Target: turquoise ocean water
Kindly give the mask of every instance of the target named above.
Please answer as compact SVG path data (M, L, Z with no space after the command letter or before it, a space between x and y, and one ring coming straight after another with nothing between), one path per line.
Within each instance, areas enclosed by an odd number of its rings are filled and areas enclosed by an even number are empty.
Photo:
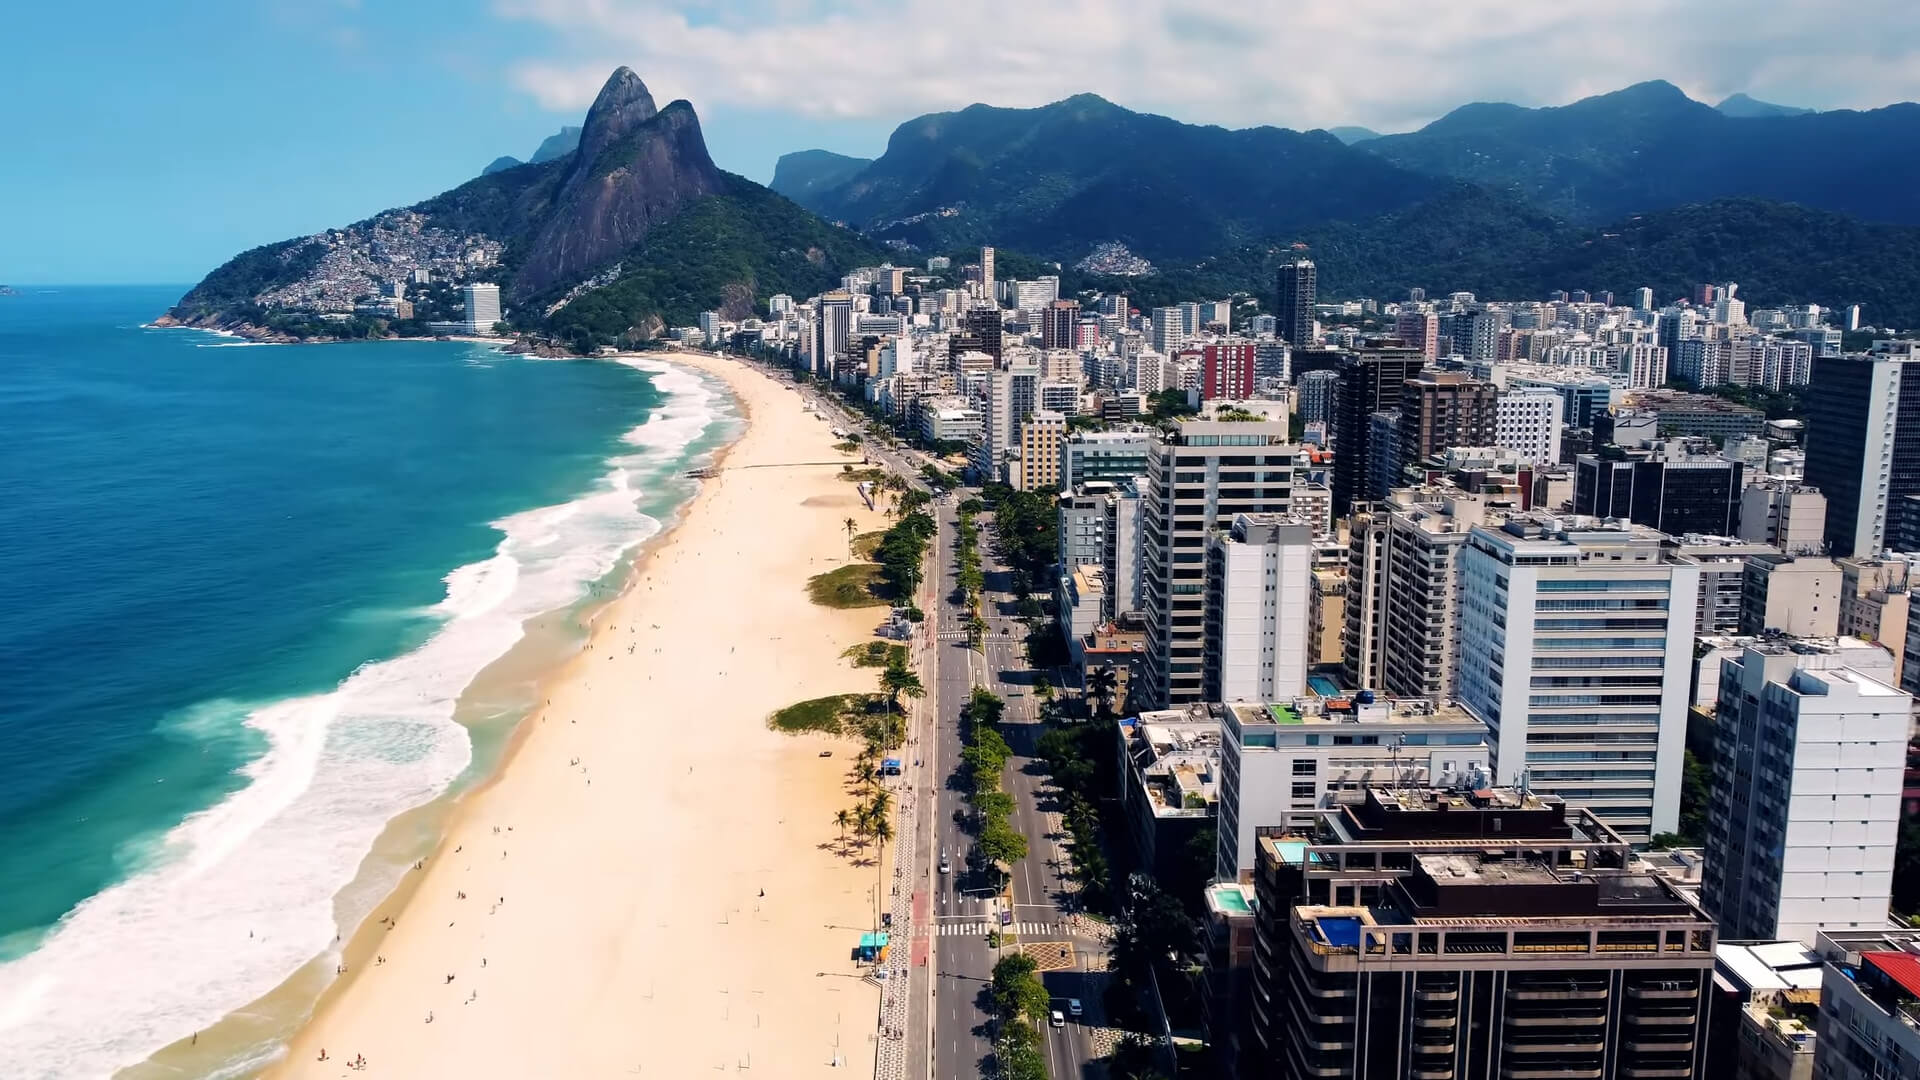
M384 824L475 773L471 733L454 718L455 702L474 677L520 642L528 619L593 604L623 553L655 533L690 493L685 468L728 434L728 402L711 384L684 372L603 362L528 360L457 342L256 347L201 331L144 329L180 288L27 289L0 302L0 883L0 1073L14 1077L103 1075L215 1021L334 947L339 899Z

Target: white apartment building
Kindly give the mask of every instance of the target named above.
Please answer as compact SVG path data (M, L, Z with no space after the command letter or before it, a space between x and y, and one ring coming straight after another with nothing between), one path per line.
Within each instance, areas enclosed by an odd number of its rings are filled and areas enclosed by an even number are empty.
M1586 807L1626 838L1637 842L1677 828L1699 570L1665 558L1661 533L1640 525L1533 513L1470 530L1461 561L1461 633L1458 682L1459 702L1487 724L1493 738L1496 783L1509 787L1525 780L1534 789Z
M1154 350L1169 357L1186 343L1188 336L1185 311L1179 306L1153 308L1151 317L1152 329L1152 346Z
M1884 928L1888 918L1912 697L1891 685L1847 666L1841 653L1790 640L1756 643L1722 665L1715 729L1715 768L1702 901L1728 939L1797 939L1812 945L1818 931Z
M1144 701L1162 705L1201 701L1208 608L1205 559L1208 534L1228 527L1239 514L1292 513L1295 492L1305 484L1310 461L1301 447L1289 441L1287 423L1188 420L1158 435L1152 442L1143 514L1141 606L1147 620L1147 677L1138 689Z
M1206 546L1208 615L1205 651L1205 697L1211 701L1231 702L1289 700L1305 693L1309 657L1314 539L1312 526L1296 518L1274 514L1239 514L1227 530L1210 535Z
M1790 555L1812 554L1824 550L1827 501L1819 490L1791 480L1768 478L1746 486L1741 495L1739 533L1741 539L1771 545Z
M1525 388L1503 391L1497 399L1494 444L1514 451L1530 464L1551 463L1560 461L1564 423L1564 397L1556 390L1541 388Z
M493 335L495 323L502 321L499 285L490 283L473 283L463 287L466 331L473 335Z
M1344 800L1359 801L1367 788L1405 781L1418 785L1466 783L1481 787L1489 774L1491 753L1485 724L1456 706L1437 706L1423 699L1393 700L1362 694L1349 698L1304 697L1277 703L1230 703L1219 706L1222 732L1216 825L1217 845L1216 876L1223 880L1248 880L1254 869L1257 830L1268 827L1308 828L1317 814Z
M1401 696L1450 700L1455 697L1460 620L1458 560L1470 529L1518 506L1448 485L1397 489L1383 502L1358 511L1350 518L1342 659L1346 677L1353 686Z
M1039 368L1035 366L995 369L987 372L979 401L983 424L981 438L974 448L973 465L983 476L996 479L1003 478L1004 465L1012 449L1017 446L1022 424L1038 405Z

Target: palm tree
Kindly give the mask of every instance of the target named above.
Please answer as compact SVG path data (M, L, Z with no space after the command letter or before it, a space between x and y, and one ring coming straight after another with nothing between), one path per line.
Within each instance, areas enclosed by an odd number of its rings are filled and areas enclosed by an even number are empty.
M1086 694L1094 700L1096 717L1103 720L1110 718L1117 688L1117 673L1111 665L1101 665L1088 670L1086 684Z
M845 519L844 524L848 539L848 554L850 560L854 554L853 543L853 539L857 525L856 520L850 516Z
M856 767L856 778L865 786L871 788L877 776L876 770L871 761L862 760Z
M891 794L883 788L875 792L869 805L870 813L875 820L886 818L891 808Z
M846 831L854 816L845 808L837 811L834 816L834 821L839 829L841 847L845 847Z
M858 804L853 811L855 838L863 837L870 833L873 827L873 820L870 809L866 804Z
M879 903L880 886L884 885L884 853L886 844L893 838L894 834L889 818L882 814L875 819L871 827L871 833L879 845L875 861L877 878L876 891L876 909ZM874 922L878 923L877 909Z

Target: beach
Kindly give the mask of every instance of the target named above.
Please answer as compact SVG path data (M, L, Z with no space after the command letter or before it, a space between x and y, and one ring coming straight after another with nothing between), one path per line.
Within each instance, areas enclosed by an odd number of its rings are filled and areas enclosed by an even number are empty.
M678 1077L737 1068L786 1077L871 1072L879 991L850 959L859 935L875 923L877 868L838 855L834 811L848 807L852 741L770 732L767 715L797 700L875 688L875 671L851 667L841 652L870 637L886 608L828 609L808 600L805 580L848 560L848 518L861 533L886 527L840 474L850 457L790 388L737 361L683 354L664 358L724 380L747 422L674 527L644 550L624 592L596 615L588 645L545 685L545 702L525 719L496 775L457 801L441 842L346 942L346 970L268 1076L342 1077L364 1055L366 1075L491 1077L628 1075Z

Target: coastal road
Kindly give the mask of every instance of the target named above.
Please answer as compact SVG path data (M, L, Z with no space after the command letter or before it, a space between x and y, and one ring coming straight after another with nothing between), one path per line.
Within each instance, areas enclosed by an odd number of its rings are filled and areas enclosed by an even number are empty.
M997 953L986 934L1000 925L1003 904L970 861L969 806L960 770L959 714L976 686L986 686L1006 702L1003 731L1014 753L1002 782L1016 804L1011 825L1029 840L1029 856L1015 867L1010 886L1009 947L1026 947L1041 960L1043 982L1063 1013L1069 998L1080 1000L1085 1016L1059 1029L1041 1030L1049 1073L1056 1080L1104 1077L1090 1034L1101 1021L1105 940L1080 933L1058 812L1041 764L1033 756L1043 726L1034 692L1037 676L1025 660L1025 624L1016 617L1009 570L993 553L991 514L980 515L984 611L990 629L983 649L969 648L957 580L957 503L979 492L962 488L931 506L938 527L928 588L922 676L927 689L914 730L915 756L908 786L914 793L912 820L902 826L915 830L917 866L906 868L914 884L904 1075L942 1080L983 1076L991 1059L989 984ZM867 441L863 447L869 459L905 476L921 491L920 467L932 460L908 448ZM850 430L863 430L867 420L812 384L797 387L823 417Z

